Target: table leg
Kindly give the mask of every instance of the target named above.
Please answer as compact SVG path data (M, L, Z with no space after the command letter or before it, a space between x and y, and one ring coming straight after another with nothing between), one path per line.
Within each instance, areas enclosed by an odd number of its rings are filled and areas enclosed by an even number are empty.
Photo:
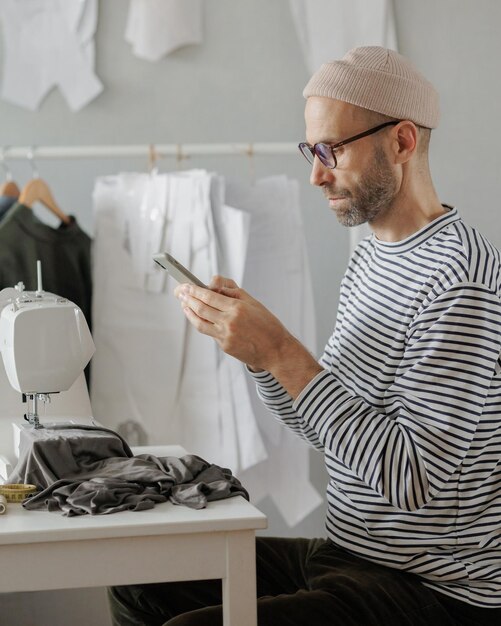
M227 533L226 552L226 575L223 581L223 626L257 626L256 577L255 548L255 531L236 531Z

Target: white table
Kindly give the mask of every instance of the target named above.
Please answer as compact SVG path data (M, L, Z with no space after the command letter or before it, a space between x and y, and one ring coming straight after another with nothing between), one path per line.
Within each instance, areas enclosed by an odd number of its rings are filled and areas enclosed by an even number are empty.
M208 504L207 509L195 510L166 503L157 505L151 510L139 512L122 512L109 515L66 518L60 514L41 511L27 511L19 505L10 504L6 514L0 517L0 592L30 591L220 578L223 582L223 613L225 626L256 626L255 530L267 528L266 516L242 497L238 496ZM180 456L186 453L180 446L135 448L136 453L148 452L161 456Z

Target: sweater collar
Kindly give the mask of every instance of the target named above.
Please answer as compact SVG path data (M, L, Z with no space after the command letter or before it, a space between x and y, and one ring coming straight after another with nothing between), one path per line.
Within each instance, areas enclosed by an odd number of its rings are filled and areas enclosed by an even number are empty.
M375 235L372 235L372 240L375 246L381 251L386 254L402 254L422 245L426 241L432 237L441 230L460 219L456 208L444 204L443 207L448 211L403 240L396 242L387 242L377 239Z

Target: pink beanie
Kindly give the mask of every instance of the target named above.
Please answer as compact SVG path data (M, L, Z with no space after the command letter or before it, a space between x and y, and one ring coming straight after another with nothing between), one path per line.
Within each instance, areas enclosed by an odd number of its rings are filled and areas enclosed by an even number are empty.
M394 51L382 47L371 46L351 49L341 60L325 63L311 78L303 92L305 98L312 96L324 96L343 101L398 119L408 119L421 126L434 129L438 124L440 114L438 93L430 82L405 58Z

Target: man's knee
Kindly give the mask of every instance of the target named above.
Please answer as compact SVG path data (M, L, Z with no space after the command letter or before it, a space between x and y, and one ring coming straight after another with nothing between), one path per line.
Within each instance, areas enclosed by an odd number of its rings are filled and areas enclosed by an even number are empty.
M107 589L108 601L112 619L113 626L123 626L132 624L131 620L132 610L136 603L137 598L134 598L133 587L124 586L122 587L116 586Z
M112 621L113 626L136 626L148 624L161 624L166 620L156 615L151 606L143 601L143 588L138 585L131 585L129 586L117 586L108 588L108 598Z
M221 606L214 606L192 611L178 615L169 620L164 626L223 626L223 615Z

